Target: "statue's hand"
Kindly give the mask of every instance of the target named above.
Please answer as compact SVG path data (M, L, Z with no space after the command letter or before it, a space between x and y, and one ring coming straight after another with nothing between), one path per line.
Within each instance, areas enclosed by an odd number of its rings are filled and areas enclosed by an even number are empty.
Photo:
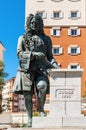
M26 59L27 58L28 58L30 53L28 52L30 51L25 51L22 56L22 57Z
M37 59L42 58L46 57L45 56L45 54L41 52L32 52L32 53Z
M57 63L53 63L53 67L56 69L59 69L59 67Z

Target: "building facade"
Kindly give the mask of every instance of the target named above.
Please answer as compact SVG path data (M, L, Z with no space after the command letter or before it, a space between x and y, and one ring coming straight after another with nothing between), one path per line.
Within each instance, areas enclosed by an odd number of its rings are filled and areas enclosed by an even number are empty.
M0 61L2 61L3 63L4 57L4 53L5 49L1 41L0 42ZM2 90L0 88L0 112L2 111L2 107L1 109L2 103Z
M5 81L5 85L3 86L2 97L2 106L4 110L4 111L11 112L19 112L26 111L24 99L23 95L13 94L12 91L13 86L15 78L16 77L14 77L10 79Z
M2 95L2 106L3 110L7 111L10 112L8 111L13 111L13 101L12 103L13 99L12 88L13 87L14 79L15 78L12 78L10 79L6 81L5 80L5 85L3 86Z
M82 77L82 96L85 96L86 86L86 0L26 0L25 21L27 16L32 13L32 14L39 13L42 18L43 18L44 24L44 30L46 35L50 36L53 46L52 51L55 58L59 64L59 66L62 68L75 69L83 68L84 70Z
M5 49L1 41L0 42L0 60L3 61L4 59L4 53Z

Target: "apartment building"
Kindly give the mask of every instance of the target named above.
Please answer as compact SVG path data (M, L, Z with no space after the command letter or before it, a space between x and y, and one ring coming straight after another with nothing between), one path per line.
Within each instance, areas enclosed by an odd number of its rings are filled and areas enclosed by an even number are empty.
M4 62L3 61L4 57L3 58L5 49L1 41L0 42L0 61ZM0 108L2 104L2 91L0 89Z
M14 78L12 78L10 79L6 81L5 80L5 85L3 86L2 95L2 108L6 111L12 111L13 109L13 102L12 104L13 98L12 89L14 81Z
M32 14L39 13L42 18L43 18L44 24L44 30L46 34L47 35L51 38L53 46L52 51L55 58L59 64L60 67L63 68L74 69L78 69L83 68L84 70L82 77L82 96L86 95L85 94L86 88L86 0L26 0L25 21L28 15L32 13Z
M4 53L5 49L1 41L0 42L0 60L3 61L4 57Z
M19 112L26 111L24 99L23 95L13 94L12 91L13 86L15 78L16 77L14 77L10 79L5 81L5 85L3 86L2 97L2 105L3 109L7 112Z

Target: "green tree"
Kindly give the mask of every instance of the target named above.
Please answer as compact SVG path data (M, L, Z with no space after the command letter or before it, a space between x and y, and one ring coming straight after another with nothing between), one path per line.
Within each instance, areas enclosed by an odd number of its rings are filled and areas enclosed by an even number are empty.
M4 83L4 78L8 76L9 75L5 72L4 71L4 65L2 61L0 59L0 114L2 111L2 91Z

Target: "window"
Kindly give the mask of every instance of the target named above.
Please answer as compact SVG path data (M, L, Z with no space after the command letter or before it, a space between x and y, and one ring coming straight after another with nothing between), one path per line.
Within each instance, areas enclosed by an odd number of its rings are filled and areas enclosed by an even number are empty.
M53 28L50 30L50 34L54 36L60 36L60 28Z
M80 47L76 45L77 46L72 46L68 47L68 54L75 55L81 54L80 53Z
M38 11L35 13L39 14L44 20L47 16L47 13L44 11Z
M55 19L59 19L63 18L63 12L61 11L52 11L51 14L51 18Z
M71 17L77 17L77 12L71 12Z
M71 48L71 54L76 54L77 52L77 48Z
M80 11L70 11L69 16L69 18L74 19L80 18Z
M68 69L80 69L80 65L77 63L71 63L68 65Z
M63 53L63 48L60 46L54 46L52 49L52 53L55 55L59 55Z
M53 0L51 1L58 2L63 1L61 0Z
M17 108L13 108L13 111L16 112L19 110Z
M74 2L81 1L79 0L70 0L68 1Z
M39 12L39 14L38 12L39 16L43 17L43 12Z
M71 35L75 35L73 36L77 35L77 30L73 29L71 29Z
M18 106L18 102L14 102L14 106Z
M75 27L68 29L68 35L73 36L79 36L80 34L80 29L76 27L74 28Z
M18 100L18 97L16 96L14 96L14 100Z
M36 0L39 2L43 2L45 0Z
M60 53L60 49L58 48L54 48L53 51L54 54L59 54Z
M77 65L71 65L71 69L77 69Z
M54 18L59 18L60 16L60 12L54 12L53 16L54 14Z

